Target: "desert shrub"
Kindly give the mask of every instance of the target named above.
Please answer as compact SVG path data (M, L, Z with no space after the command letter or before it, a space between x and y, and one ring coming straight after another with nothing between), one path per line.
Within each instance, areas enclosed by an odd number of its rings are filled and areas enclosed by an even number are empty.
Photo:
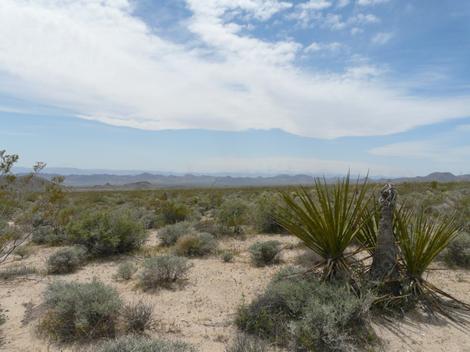
M33 228L31 240L37 244L45 244L55 246L63 244L67 242L67 237L65 233L60 231L52 226L47 224L42 224Z
M137 270L136 266L133 263L129 262L124 262L118 266L115 278L119 280L126 280L126 281L131 279Z
M60 341L89 340L102 337L113 337L115 334L116 326L122 304L121 300L116 290L98 281L94 280L89 283L81 283L73 282L69 283L58 281L51 284L46 288L45 295L45 305L47 311L39 324L39 330L43 335L55 340Z
M255 337L244 334L239 334L228 348L226 348L226 352L267 352L268 350L266 343L259 339Z
M190 345L183 342L175 341L155 340L141 336L124 336L115 340L111 340L101 344L96 350L98 352L196 352L196 350Z
M166 246L170 246L175 244L179 238L191 232L191 224L188 222L181 222L176 224L164 226L160 231L159 229L158 236L161 241L162 245Z
M138 303L128 304L123 307L122 314L122 318L124 322L126 332L134 334L140 334L149 328L152 322L153 307L150 305L139 301Z
M207 233L192 233L179 238L176 244L175 251L177 255L191 257L199 257L207 255L213 253L217 246L217 241L211 234Z
M0 279L5 280L13 279L13 278L35 274L37 273L37 269L31 266L19 265L14 265L0 270Z
M465 268L470 268L470 234L466 233L462 233L449 244L447 248L443 253L442 258L447 264L451 266L455 266Z
M109 255L119 253L124 253L139 248L145 240L146 235L142 225L130 212L124 211L96 211L83 214L80 218L73 220L67 227L70 238L73 243L85 246L92 255Z
M256 202L253 208L252 216L252 220L255 226L256 230L262 233L284 233L285 231L276 221L276 215L279 203L279 199L273 196L270 196L264 193Z
M245 222L247 217L248 209L247 203L238 198L227 198L221 205L216 214L217 222L223 227L227 229L236 234L243 232L241 227Z
M199 221L194 224L194 230L198 231L199 232L203 232L212 234L213 236L217 236L219 235L221 231L220 227L214 220L210 219L205 219L200 221Z
M49 274L64 274L71 273L77 270L84 261L86 256L86 250L82 247L77 246L69 248L64 248L56 252L50 256L47 260L47 270Z
M144 263L144 269L140 277L141 286L145 289L155 289L161 287L167 287L174 283L181 281L185 279L190 266L186 258L170 255L160 256L146 259Z
M22 259L24 259L30 256L33 250L32 250L31 246L25 245L21 245L14 250L14 254L18 256Z
M0 308L0 326L4 324L5 323L7 318L5 314L4 313L2 308ZM0 346L1 344L1 336L0 338Z
M274 264L279 262L279 254L281 250L280 245L282 244L278 241L272 240L274 241L257 242L248 248L253 262L257 266L264 266Z
M301 351L352 351L356 345L367 344L372 335L368 324L367 315L371 300L367 298L359 298L347 288L335 283L323 282L311 275L302 275L299 269L287 268L274 277L264 293L248 305L242 306L237 313L236 323L240 329L246 332L269 340L283 346L290 346L290 350Z
M164 224L174 224L188 219L190 215L190 211L185 205L170 201L165 201L160 209L160 213L162 220Z
M226 263L234 261L233 260L234 256L233 252L229 251L224 251L221 256L222 260Z

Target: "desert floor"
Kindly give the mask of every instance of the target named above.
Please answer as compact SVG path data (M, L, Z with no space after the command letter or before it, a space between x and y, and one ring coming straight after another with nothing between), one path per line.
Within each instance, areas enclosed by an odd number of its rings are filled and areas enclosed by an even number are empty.
M33 352L54 351L73 351L84 347L59 346L52 345L36 336L35 327L40 310L43 292L48 283L58 279L69 281L87 282L95 277L117 289L125 301L130 302L142 300L151 303L154 307L155 326L150 335L167 339L180 339L193 344L202 352L223 352L226 346L237 333L233 321L237 308L242 302L249 302L256 296L262 292L273 275L283 266L296 263L296 259L304 251L299 248L297 239L287 236L277 236L255 235L243 240L227 239L220 242L220 248L232 249L238 253L232 263L225 263L217 256L204 259L191 259L192 266L185 286L177 290L161 290L157 292L147 293L136 287L136 279L126 282L118 282L113 277L119 264L129 258L124 256L102 261L91 262L74 274L50 276L37 275L0 282L0 302L7 316L7 322L1 327L4 344L0 346L0 350ZM396 351L431 352L443 351L448 352L470 352L470 331L445 322L432 320L421 315L415 314L392 324L374 323L375 328L383 343L379 349L388 352ZM470 301L470 271L446 269L432 271L428 277L431 282L460 299ZM285 246L282 257L282 264L258 269L251 264L247 248L256 241L274 239L281 241ZM22 264L45 268L46 258L59 248L36 247L35 253L26 259L13 261L5 265ZM144 251L152 251L157 245L155 232L151 232ZM142 258L130 257L138 263Z

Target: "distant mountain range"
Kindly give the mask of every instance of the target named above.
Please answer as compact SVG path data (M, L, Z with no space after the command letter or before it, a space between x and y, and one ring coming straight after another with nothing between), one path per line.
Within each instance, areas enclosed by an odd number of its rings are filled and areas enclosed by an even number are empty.
M65 176L65 180L64 185L72 187L88 188L111 189L117 188L126 189L147 189L170 188L209 187L224 187L267 186L307 185L313 183L315 176L311 175L286 175L264 176L228 176L206 175L199 175L185 174L187 175L156 174L147 172L134 174L125 174L125 170L120 174L100 173L90 174L83 172L69 174L65 173L44 173L40 175L47 180L60 174ZM457 176L447 172L436 172L425 176L393 178L371 178L372 181L381 183L388 182L398 183L407 182L429 182L433 181L444 182L470 181L470 175L461 175ZM338 176L326 176L327 182L333 182L337 180Z

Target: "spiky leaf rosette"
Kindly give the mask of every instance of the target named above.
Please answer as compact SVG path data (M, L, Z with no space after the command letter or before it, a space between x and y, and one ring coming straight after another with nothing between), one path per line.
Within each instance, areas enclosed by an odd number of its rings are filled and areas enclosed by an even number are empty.
M322 264L325 265L323 276L326 281L336 277L350 274L350 268L345 256L345 250L362 229L367 217L367 211L370 198L367 196L368 184L367 178L362 182L357 181L355 185L351 185L349 173L348 176L332 185L327 185L326 180L316 179L313 188L315 196L307 189L302 187L292 194L286 193L282 194L285 206L279 210L277 220L281 226L304 242L306 246L323 258Z

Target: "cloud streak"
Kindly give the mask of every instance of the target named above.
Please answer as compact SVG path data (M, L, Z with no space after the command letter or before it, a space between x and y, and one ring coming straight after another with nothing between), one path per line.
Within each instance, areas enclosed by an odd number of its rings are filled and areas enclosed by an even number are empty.
M278 128L299 135L324 138L389 134L407 130L416 126L468 115L470 111L470 97L450 98L423 98L411 96L405 91L390 87L376 76L352 74L351 68L347 73L329 74L303 69L296 65L297 58L303 52L301 44L291 39L267 41L246 33L242 25L232 18L250 18L256 25L293 8L290 2L271 0L186 0L192 16L183 22L195 38L183 44L163 38L134 14L132 2L124 0L36 0L1 0L0 8L0 92L68 110L78 116L111 124L146 129L176 129L197 128L221 130L267 129ZM350 24L377 23L376 16L357 14ZM308 1L305 6L326 8L327 1Z

